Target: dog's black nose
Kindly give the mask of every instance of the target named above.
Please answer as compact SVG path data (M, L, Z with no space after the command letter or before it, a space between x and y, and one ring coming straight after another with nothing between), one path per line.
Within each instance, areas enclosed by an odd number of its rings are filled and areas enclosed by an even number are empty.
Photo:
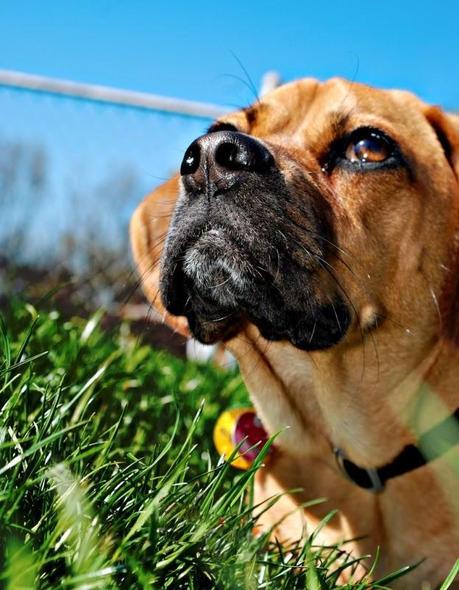
M270 169L274 162L273 156L263 144L252 136L232 131L219 131L204 135L194 141L185 152L180 171L186 187L192 190L214 194L227 191L236 184L242 172L264 173Z

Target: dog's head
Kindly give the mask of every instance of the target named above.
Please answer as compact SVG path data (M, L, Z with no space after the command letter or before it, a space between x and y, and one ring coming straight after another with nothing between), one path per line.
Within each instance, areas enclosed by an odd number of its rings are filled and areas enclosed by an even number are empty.
M248 322L256 325L266 340L287 340L300 349L319 350L360 337L363 331L375 330L389 320L395 325L426 334L426 326L439 325L435 318L451 305L455 240L458 223L459 122L404 92L379 90L337 79L324 83L308 79L281 86L248 109L225 116L186 149L179 176L146 200L133 217L132 230L134 252L152 300L159 282L162 301L169 314L186 317L193 336L206 343L229 339ZM161 259L161 277L153 266L161 248L160 241L175 200L175 207Z

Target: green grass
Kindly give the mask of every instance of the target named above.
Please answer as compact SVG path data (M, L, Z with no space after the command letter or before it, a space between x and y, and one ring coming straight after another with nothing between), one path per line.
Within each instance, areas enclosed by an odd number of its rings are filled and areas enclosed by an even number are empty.
M56 312L38 314L33 307L13 302L5 312L0 331L0 586L12 590L31 588L94 588L287 589L306 588L313 590L336 588L339 569L353 565L338 548L315 548L314 536L289 551L269 543L266 537L254 538L251 533L254 523L249 498L254 471L238 472L219 461L211 445L213 425L222 408L248 403L246 391L237 372L223 371L211 366L187 363L138 343L126 323L114 334L105 334L98 328L99 314L88 320L63 321ZM363 590L371 586L363 580L344 587ZM389 579L371 587L380 589Z

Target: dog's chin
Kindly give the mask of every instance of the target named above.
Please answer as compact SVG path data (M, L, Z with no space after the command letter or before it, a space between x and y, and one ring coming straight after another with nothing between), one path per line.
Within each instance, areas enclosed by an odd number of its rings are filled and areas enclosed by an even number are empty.
M215 229L204 233L193 243L184 248L179 262L164 260L163 273L162 297L169 312L175 315L186 315L191 331L196 339L207 344L224 341L237 335L248 322L255 324L264 338L270 341L287 340L298 348L309 351L329 348L339 342L347 331L351 322L351 316L347 307L339 296L329 297L330 303L322 304L311 295L306 302L298 301L295 305L295 297L290 293L283 293L277 283L283 284L285 290L298 281L290 281L288 276L276 277L276 281L257 267L256 261L250 259L248 253L238 248L225 231Z
M223 230L208 230L198 240L185 250L182 263L179 268L177 274L187 298L183 310L188 320L191 331L196 339L207 344L226 340L239 332L244 322L242 310L239 303L250 290L250 283L245 277L249 272L249 266Z

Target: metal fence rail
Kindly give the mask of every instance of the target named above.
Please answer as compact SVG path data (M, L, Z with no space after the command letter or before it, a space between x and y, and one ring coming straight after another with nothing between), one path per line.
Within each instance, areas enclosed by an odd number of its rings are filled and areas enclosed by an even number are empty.
M63 96L90 101L167 113L173 113L197 118L212 119L217 118L229 111L230 107L219 106L211 104L166 97L142 92L137 92L105 86L81 83L65 80L0 69L0 86L58 96Z
M0 69L0 87L4 87L59 96L63 96L108 104L148 110L157 112L172 113L198 118L215 119L230 111L231 107L161 96L149 93L139 92L99 85L87 84L15 71ZM259 95L262 96L280 84L280 78L277 72L269 71L262 77Z

